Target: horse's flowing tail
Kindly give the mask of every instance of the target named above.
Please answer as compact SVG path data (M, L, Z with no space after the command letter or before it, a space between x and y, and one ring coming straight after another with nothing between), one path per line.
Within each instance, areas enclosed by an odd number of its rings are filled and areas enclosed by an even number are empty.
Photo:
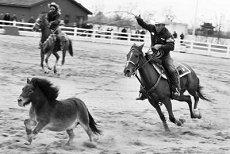
M73 56L73 53L72 42L73 41L69 40L69 49L68 50L70 55Z
M101 134L101 130L100 130L95 126L97 125L93 118L89 112L88 110L89 120L89 125L91 129L94 134Z
M197 92L197 94L199 97L200 98L207 101L211 102L211 100L210 100L203 95L201 91L203 87L199 85Z

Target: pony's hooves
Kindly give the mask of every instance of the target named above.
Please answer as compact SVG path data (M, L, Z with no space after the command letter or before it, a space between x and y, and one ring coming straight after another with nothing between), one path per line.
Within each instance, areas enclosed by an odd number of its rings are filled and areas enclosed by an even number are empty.
M68 142L64 145L66 146L70 146L70 142Z
M184 119L179 119L179 120L182 124L186 122L186 120Z
M176 123L177 126L182 126L183 124L183 120L182 122L180 118Z

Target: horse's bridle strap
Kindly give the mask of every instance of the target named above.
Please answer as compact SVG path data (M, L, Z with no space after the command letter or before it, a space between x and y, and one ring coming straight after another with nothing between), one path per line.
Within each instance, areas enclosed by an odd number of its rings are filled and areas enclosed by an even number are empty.
M127 60L127 64L130 63L134 65L135 66L137 65L132 61L129 60L128 62Z

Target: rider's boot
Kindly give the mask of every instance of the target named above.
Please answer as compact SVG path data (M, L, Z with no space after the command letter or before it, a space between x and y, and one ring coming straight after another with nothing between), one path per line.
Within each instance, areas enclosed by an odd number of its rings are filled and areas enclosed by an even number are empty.
M172 97L179 97L180 95L180 91L181 89L180 84L180 80L179 73L177 71L173 71L175 72L171 74L173 82L172 80L173 84L172 89Z

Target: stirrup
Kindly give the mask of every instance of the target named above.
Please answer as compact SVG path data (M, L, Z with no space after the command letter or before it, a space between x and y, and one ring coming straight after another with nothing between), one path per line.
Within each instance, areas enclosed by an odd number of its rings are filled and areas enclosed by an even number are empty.
M140 93L139 97L135 99L138 100L144 100L148 98L142 93Z

